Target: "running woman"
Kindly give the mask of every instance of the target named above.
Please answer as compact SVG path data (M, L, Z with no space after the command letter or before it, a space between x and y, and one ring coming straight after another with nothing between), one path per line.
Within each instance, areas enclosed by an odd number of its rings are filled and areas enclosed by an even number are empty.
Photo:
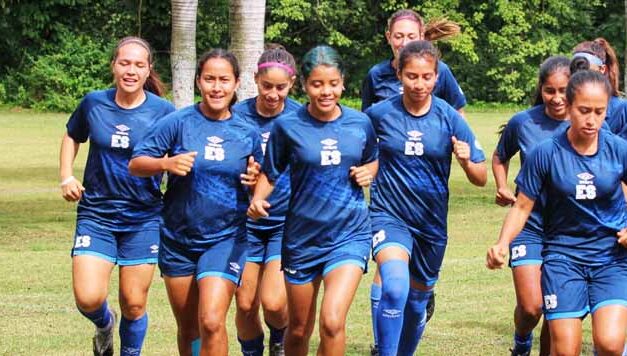
M424 24L423 18L413 10L406 9L397 11L389 18L385 37L393 53L393 58L374 65L369 71L362 84L361 98L363 111L378 102L388 98L402 93L403 87L397 75L398 63L400 50L410 41L423 39L433 41L457 35L460 31L459 25L451 21L441 20ZM436 96L443 99L463 115L463 108L466 104L466 99L454 76L447 65L441 59L438 63L438 78L433 93Z
M592 313L592 333L597 355L622 355L627 324L627 207L620 183L627 181L627 142L605 130L601 129L612 90L610 84L603 74L592 71L581 71L571 76L566 93L571 124L567 130L540 144L528 156L516 180L519 192L516 201L505 219L497 244L488 250L486 264L489 269L502 268L511 242L522 230L538 199L545 193L546 199L542 207L544 222L544 242L541 278L544 314L549 323L552 355L580 355L582 339L582 321L588 313Z
M269 198L269 202L272 207L269 211L269 216L256 221L251 219L247 220L248 238L248 255L242 276L242 282L236 293L237 310L235 319L239 340L243 355L263 355L264 345L263 329L259 316L259 305L263 310L265 323L270 330L269 347L271 356L282 355L284 331L287 326L287 305L283 274L280 269L281 245L290 193L289 174L287 170L278 179L272 194ZM238 113L259 129L264 150L270 135L275 120L298 109L301 105L288 97L296 78L296 65L293 56L281 47L266 50L259 59L255 80L259 95L234 105L233 110Z
M251 183L249 173L253 159L258 162L262 159L260 136L256 129L231 112L231 105L236 101L235 92L239 84L239 67L236 59L231 53L221 49L214 49L201 56L198 62L196 80L202 99L200 103L177 111L160 121L141 143L135 147L129 169L136 176L152 176L165 171L170 172L164 203L159 263L178 328L177 338L180 355L226 355L228 350L226 323L227 310L240 280L246 257L246 212L249 202L247 184Z
M320 343L317 354L328 355L344 355L346 339L345 333L346 317L362 275L366 269L370 246L370 221L362 187L369 186L376 172L378 151L374 132L367 115L338 104L343 90L344 69L338 53L329 46L317 46L303 56L301 69L302 83L309 102L296 111L275 121L266 150L263 168L248 213L254 219L268 216L269 203L266 199L287 167L292 188L286 217L281 260L287 292L288 308L288 323L284 343L286 355L307 355L310 337L315 326L317 296L320 286L325 284L320 313Z
M130 175L127 166L134 147L145 135L152 125L175 108L162 98L164 88L153 68L153 55L148 43L139 37L125 37L116 44L111 63L115 87L107 90L91 92L85 96L67 123L67 130L62 140L60 158L60 178L63 198L68 201L78 201L77 220L72 253L72 276L75 301L79 311L95 325L96 331L93 341L93 355L113 355L113 336L117 315L107 301L110 277L114 266L119 264L119 298L121 313L119 332L121 342L120 355L140 355L148 324L146 306L149 288L153 277L159 246L160 211L162 207L160 187L161 176L138 178ZM73 165L80 144L90 141L88 156L82 184L73 174Z
M522 164L531 150L541 142L552 137L558 132L569 126L567 118L566 89L570 75L570 60L562 56L554 56L544 61L540 67L534 106L513 116L504 128L492 158L492 168L496 184L496 203L501 206L511 206L516 200L516 194L509 189L507 181L510 159L519 152ZM517 303L514 313L514 322L515 326L514 343L511 356L530 355L533 339L532 332L542 316L542 294L540 284L542 257L543 228L541 211L544 200L541 196L524 228L510 246L510 265L512 272ZM540 356L550 355L548 324L544 322L540 337Z
M407 44L399 53L398 74L403 86L403 94L388 99L367 110L379 139L380 151L380 170L372 188L370 209L373 235L373 255L380 271L382 292L374 323L379 355L413 355L425 329L427 304L438 278L447 242L448 185L452 156L456 158L471 183L478 186L486 185L487 173L483 151L467 123L457 111L443 100L432 95L438 76L439 53L429 41L414 41Z

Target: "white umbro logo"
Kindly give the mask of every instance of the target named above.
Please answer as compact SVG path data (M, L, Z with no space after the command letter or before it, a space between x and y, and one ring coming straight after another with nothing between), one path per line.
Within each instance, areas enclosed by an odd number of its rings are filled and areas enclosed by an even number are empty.
M267 142L270 136L270 132L265 132L261 134L263 141L263 142Z
M595 176L587 172L585 172L577 175L578 178L584 181L589 181L593 179L594 177Z
M415 130L410 130L412 131L408 131L407 133L410 138L410 140L419 140L423 134L422 132Z
M293 275L297 273L297 270L287 268L283 268L284 271L288 273Z
M154 244L150 246L151 252L153 254L158 253L159 249L159 246L155 244Z
M223 142L224 140L219 137L215 136L206 137L208 138L206 139L211 143L215 144L219 144Z
M337 144L337 141L329 138L328 139L322 140L321 143L325 146L333 146Z
M229 265L230 265L230 269L234 272L239 273L240 269L240 265L238 263L234 262L230 262Z
M122 124L115 126L117 130L122 131L120 132L125 132L130 130L131 129L127 126L123 124Z

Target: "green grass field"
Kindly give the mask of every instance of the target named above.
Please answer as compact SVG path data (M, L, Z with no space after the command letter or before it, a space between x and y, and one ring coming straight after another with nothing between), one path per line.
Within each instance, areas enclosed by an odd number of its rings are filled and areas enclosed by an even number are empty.
M75 220L75 205L64 201L60 196L57 173L59 144L68 114L42 114L29 111L11 111L4 109L0 111L0 142L3 148L0 158L0 281L0 355L91 355L92 325L76 311L71 291L70 251ZM429 324L419 349L418 355L506 355L511 344L513 329L512 312L515 301L509 270L489 271L484 266L485 250L495 241L506 210L493 204L494 187L491 175L487 187L480 189L467 182L460 168L455 166L452 173L449 224L450 241L437 289L437 306L435 316ZM144 348L145 355L176 355L176 326L169 307L163 282L156 272L149 300L150 325ZM364 276L349 316L347 331L347 355L367 355L372 340L369 301L369 287L372 277L371 273ZM511 112L470 112L469 119L489 158L495 146L497 127L511 116ZM235 329L231 312L228 323L231 354L238 354L239 346L235 340ZM81 176L87 147L82 147L75 168L75 175ZM591 354L589 322L585 322L584 353ZM109 303L117 306L117 278L113 277ZM319 339L315 331L310 348L314 353Z

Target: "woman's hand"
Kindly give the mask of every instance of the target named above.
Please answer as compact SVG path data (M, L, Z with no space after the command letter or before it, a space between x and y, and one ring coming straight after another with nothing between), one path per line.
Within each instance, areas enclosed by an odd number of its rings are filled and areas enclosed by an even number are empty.
M241 184L247 186L253 186L257 183L261 169L261 167L259 163L255 161L253 156L249 156L247 166L246 173L240 175L241 180Z
M498 269L502 268L505 264L505 258L508 252L508 246L497 243L493 246L489 248L486 258L486 267L489 269Z
M69 178L64 179L62 183L60 184L63 198L67 201L78 201L82 198L82 193L85 189L81 183L73 176L67 177Z
M180 154L170 157L164 157L164 166L165 170L173 174L181 176L186 176L191 170L198 152L193 151L189 152Z
M361 187L369 187L372 182L374 178L372 173L368 166L362 165L364 166L354 166L350 167L350 177Z
M253 220L257 220L260 218L267 217L270 215L267 211L271 206L268 201L261 199L256 200L252 200L250 205L247 211L247 215Z
M503 187L505 188L501 188L497 189L495 200L496 204L500 206L510 206L516 202L516 197L513 192L508 188L510 187Z

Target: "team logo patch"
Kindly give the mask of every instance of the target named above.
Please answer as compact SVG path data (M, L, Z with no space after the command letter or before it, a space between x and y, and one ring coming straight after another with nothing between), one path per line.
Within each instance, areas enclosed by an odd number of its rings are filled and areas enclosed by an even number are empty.
M383 242L386 238L385 230L381 230L379 231L373 235L373 243L372 241L373 247L376 247L379 243Z
M294 269L289 269L291 268L284 267L283 270L284 271L289 274L292 275L298 274L297 273L298 271Z
M404 154L410 156L422 156L424 153L424 144L421 142L423 134L422 132L415 130L407 131L408 139L405 143L405 147Z
M398 309L383 309L383 316L387 318L398 318L402 315L402 311Z
M131 129L127 126L123 124L122 124L115 126L118 131L125 132L130 130Z
M554 309L558 306L557 297L555 294L550 294L552 295L544 295L544 303L545 307L548 311L550 309Z
M583 172L579 174L578 173L577 178L579 178L578 184L576 186L576 200L590 200L596 198L596 187L592 181L595 176L587 172Z
M320 152L321 158L321 165L325 166L332 165L339 165L341 161L341 153L338 149L337 145L338 141L330 138L320 141L323 146Z
M225 158L225 151L222 145L224 141L223 139L217 136L211 136L207 137L208 144L205 147L205 154L204 156L206 160L219 161L223 161Z
M130 128L124 124L120 124L115 126L117 131L111 136L111 148L121 148L125 149L130 147L130 139L129 134Z
M417 130L410 130L412 131L408 131L407 134L409 138L409 140L414 141L419 141L423 135L423 133Z
M85 248L90 246L91 244L91 237L88 235L80 235L76 236L74 248L81 248L81 247Z
M159 249L159 246L155 244L154 244L150 246L151 253L154 254L158 253Z
M229 269L234 272L237 273L239 273L241 268L239 264L235 262L230 262L229 264L230 268Z

